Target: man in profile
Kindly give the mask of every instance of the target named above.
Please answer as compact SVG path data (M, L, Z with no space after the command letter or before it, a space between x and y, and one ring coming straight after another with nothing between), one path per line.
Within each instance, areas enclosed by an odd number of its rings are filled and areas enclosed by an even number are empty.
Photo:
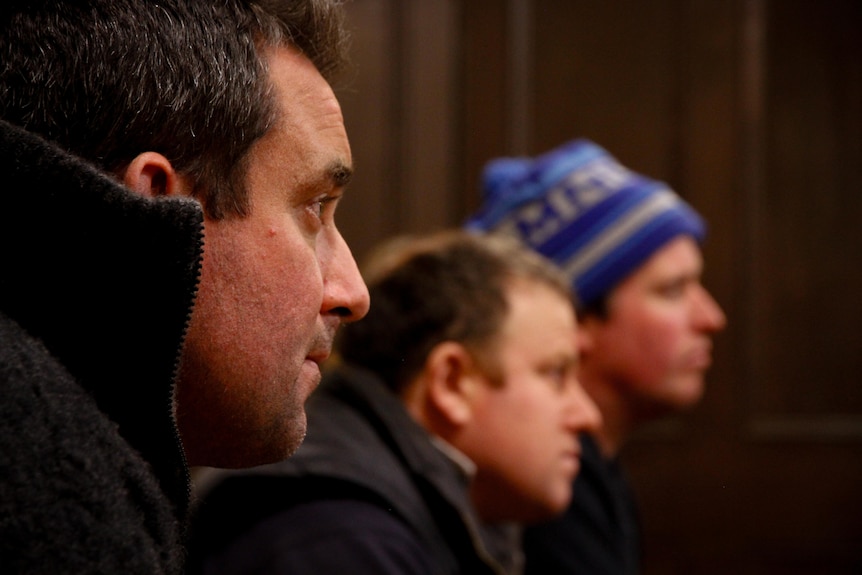
M508 522L535 522L562 512L570 501L572 480L580 465L579 431L596 430L600 416L577 382L576 322L568 285L551 263L512 241L455 231L386 244L364 270L374 304L365 319L345 327L338 347L341 363L325 379L308 403L309 434L301 449L288 461L222 477L202 500L195 525L200 546L191 547L207 575L300 573L370 575L517 573L519 550Z
M575 483L572 505L560 519L525 530L526 573L540 575L583 574L632 575L640 572L640 534L634 497L617 458L621 448L639 427L662 416L687 408L698 402L704 392L704 374L711 362L712 336L726 325L722 310L700 282L703 269L701 247L706 231L702 218L664 184L628 170L600 147L586 140L574 140L535 158L504 158L489 162L484 174L485 204L467 224L469 228L510 235L556 262L566 274L577 298L581 362L577 375L603 415L603 427L583 437L584 466Z
M0 10L0 158L4 175L4 215L0 228L0 359L2 476L0 490L0 566L10 572L179 573L182 569L182 536L189 499L189 465L247 466L284 459L296 449L305 434L304 401L317 384L337 327L367 312L368 293L332 217L351 174L351 155L338 104L328 82L343 60L344 35L338 3L321 0L274 2L179 0L140 2L128 0L6 2Z

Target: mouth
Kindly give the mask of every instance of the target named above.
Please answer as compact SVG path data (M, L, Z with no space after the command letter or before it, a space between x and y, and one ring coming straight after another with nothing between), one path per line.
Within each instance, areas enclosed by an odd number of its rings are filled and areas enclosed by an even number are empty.
M571 461L574 468L572 475L577 475L581 468L581 458L583 455L583 451L581 448L581 441L575 438L575 445L564 454L566 459Z
M309 343L309 350L306 356L306 360L313 362L320 366L330 357L335 337L335 329L330 326L326 326L316 333Z
M323 364L331 355L331 348L326 348L324 349L314 350L306 356L305 360L316 364L319 366Z
M694 348L689 358L690 366L694 369L704 371L710 367L712 363L712 347L709 343L704 345Z
M330 356L332 351L333 340L334 338L325 333L314 338L311 342L310 349L306 356L306 360L311 361L319 365L323 364Z
M691 367L697 371L706 371L712 364L712 356L710 350L702 350L704 351L699 351L693 354L691 360Z
M317 384L321 380L322 365L328 358L331 352L327 351L320 351L307 355L304 362L306 368L314 372L314 378Z
M564 469L569 478L573 478L577 476L580 470L581 465L581 461L579 456L575 454L571 453L567 453L563 458L564 464Z
M582 451L579 444L577 446L571 449L567 450L563 453L563 458L568 469L567 470L571 471L571 475L574 476L579 472L581 464Z
M316 361L306 358L303 363L301 372L302 374L298 380L301 384L305 398L307 399L317 388L320 384L322 380L322 373L320 365Z
M322 365L330 356L331 352L331 348L327 346L314 349L304 357L303 370L308 374L309 388L308 393L310 394L319 384L322 378Z

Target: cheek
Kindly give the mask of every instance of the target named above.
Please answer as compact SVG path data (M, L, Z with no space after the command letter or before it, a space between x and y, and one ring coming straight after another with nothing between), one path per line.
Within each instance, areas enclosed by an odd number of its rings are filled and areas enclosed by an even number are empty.
M682 334L680 323L674 318L658 313L642 313L637 315L626 316L625 321L616 322L614 329L607 332L601 344L608 364L616 366L633 385L658 385L675 369L680 361Z
M506 448L499 449L504 455L508 464L508 472L524 485L532 485L532 490L547 489L546 483L560 476L561 453L572 441L568 436L562 421L561 401L549 388L547 382L535 382L536 387L543 386L548 389L540 389L535 393L525 393L513 398L510 404L509 415L500 421L500 434L506 434Z
M479 467L483 486L491 488L494 510L507 520L515 519L533 522L550 518L554 514L563 511L571 497L572 470L563 464L562 453L575 442L563 429L557 400L553 402L527 394L507 398L504 406L499 402L486 406L485 418L475 423L481 431L480 447L473 458Z
M495 475L504 477L512 475L517 463L525 450L523 446L531 442L528 422L514 409L515 405L511 397L501 397L497 395L478 406L474 404L473 413L471 451L468 455L474 459L478 466Z
M512 472L517 479L516 489L521 490L537 515L533 519L542 519L564 510L570 499L575 469L569 459L564 458L564 452L574 444L574 440L563 424L563 415L559 407L561 400L556 396L554 402L538 402L533 406L521 404L531 410L525 415L523 425L515 432L520 432L522 440L518 445L520 450L512 459Z
M292 241L287 233L258 233L250 221L231 225L225 224L207 235L204 266L195 312L203 327L202 337L208 340L236 370L245 370L259 378L265 378L294 365L307 352L309 344L314 335L322 298L322 284L313 251L305 242Z
M637 350L641 351L639 358L642 363L654 365L656 370L663 370L672 368L675 362L679 338L677 336L677 332L671 325L655 323L653 327L639 332L639 338L635 343Z
M323 292L321 275L316 255L312 247L288 228L278 229L271 227L260 233L250 224L246 229L239 225L223 235L213 238L210 274L223 299L239 313L241 321L254 323L261 327L272 324L276 329L279 323L289 319L291 323L308 321L314 318L319 310Z

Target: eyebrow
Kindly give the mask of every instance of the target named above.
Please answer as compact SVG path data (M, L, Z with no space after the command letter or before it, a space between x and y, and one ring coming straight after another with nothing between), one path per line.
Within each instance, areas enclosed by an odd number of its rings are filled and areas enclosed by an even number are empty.
M340 160L335 160L328 165L326 171L327 177L331 180L335 187L340 188L346 187L352 179L353 173L353 168Z

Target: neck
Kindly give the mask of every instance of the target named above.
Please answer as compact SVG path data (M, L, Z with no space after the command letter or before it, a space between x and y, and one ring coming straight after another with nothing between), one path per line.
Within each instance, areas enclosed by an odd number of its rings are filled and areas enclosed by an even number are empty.
M581 384L596 404L603 418L602 426L593 435L603 455L608 458L615 458L627 441L635 427L635 417L618 386L599 378L592 378L582 374Z

